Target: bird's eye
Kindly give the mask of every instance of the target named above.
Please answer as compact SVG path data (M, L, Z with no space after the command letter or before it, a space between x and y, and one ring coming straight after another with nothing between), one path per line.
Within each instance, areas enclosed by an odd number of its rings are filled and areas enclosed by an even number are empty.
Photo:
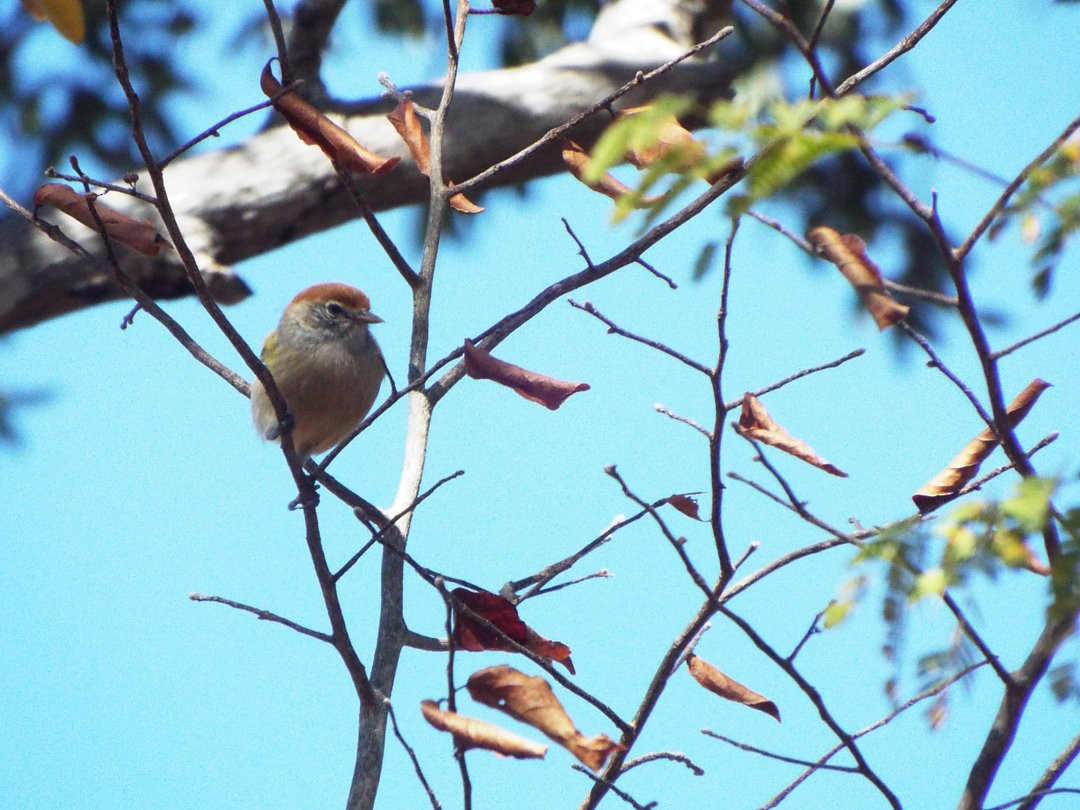
M339 303L331 301L327 303L326 308L327 312L333 316L338 317L343 317L347 314L345 308Z

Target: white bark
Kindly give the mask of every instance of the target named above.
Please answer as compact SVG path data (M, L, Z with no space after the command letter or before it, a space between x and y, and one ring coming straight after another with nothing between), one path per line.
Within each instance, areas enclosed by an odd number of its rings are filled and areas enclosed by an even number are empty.
M460 75L449 123L444 157L448 178L460 182L511 155L605 97L636 75L665 63L716 31L705 15L727 5L721 0L620 0L603 8L587 41L568 46L529 66ZM288 127L274 126L235 147L178 160L168 167L166 177L172 207L212 291L226 304L243 299L250 290L229 268L234 263L350 220L357 214L326 159L316 147L304 145ZM18 217L0 223L0 334L124 295L109 275L81 260ZM728 83L721 62L691 59L621 99L620 106L633 106L665 90L691 91L710 98L725 93ZM383 155L406 155L406 149L383 116L394 104L386 99L341 106L341 123L365 146ZM175 256L168 250L152 261L119 246L115 250L125 269L152 297L169 298L190 294L191 289ZM428 183L406 161L385 175L360 179L370 206L377 211L425 201ZM489 186L514 184L562 170L557 149L546 149L493 178ZM99 237L49 208L41 213L89 249L101 246ZM149 217L150 207L114 192L107 197L108 205ZM589 144L608 118L601 113L575 130L574 137ZM435 104L438 86L414 88L417 102Z

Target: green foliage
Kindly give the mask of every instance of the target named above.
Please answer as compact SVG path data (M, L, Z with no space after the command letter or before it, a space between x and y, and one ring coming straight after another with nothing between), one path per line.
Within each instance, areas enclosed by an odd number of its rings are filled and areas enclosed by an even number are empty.
M857 148L862 141L855 131L869 132L892 113L902 108L910 100L902 97L872 97L851 95L836 99L803 100L793 103L774 101L755 114L739 109L738 102L721 102L714 106L709 119L718 128L748 139L750 148L760 156L748 165L747 187L752 201L773 196L785 188L796 178L823 158Z
M795 179L823 159L858 148L864 134L909 102L904 97L867 97L854 94L837 99L802 100L791 103L777 99L759 108L740 102L718 101L707 113L709 124L729 142L712 148L696 140L673 144L663 156L647 165L632 191L616 202L615 221L621 220L635 209L648 208L644 226L650 225L664 212L676 196L693 182L712 179L742 151L757 156L747 164L746 192L733 204L743 207L786 191ZM693 113L693 102L686 97L664 96L642 111L617 119L605 131L593 149L586 181L596 182L628 154L644 152L663 140L671 121ZM661 186L663 193L649 197Z
M95 159L114 171L126 170L139 161L130 137L130 115L127 101L112 75L112 46L105 15L105 0L85 0L87 38L79 47L63 41L50 27L35 24L19 2L0 12L0 114L19 144L20 160L5 167L16 176L3 178L4 184L18 196L40 181L42 171L50 164L67 171L66 156L77 151L88 168ZM146 0L140 3L121 4L126 59L133 84L141 97L144 128L153 147L179 142L166 104L191 88L183 66L172 51L177 42L197 29L201 22L187 6L163 0ZM57 59L27 67L17 56L36 37L56 38Z
M1080 228L1080 139L1074 138L1065 143L1048 161L1033 170L1024 185L1002 212L991 231L992 238L1012 222L1019 222L1022 236L1027 241L1038 243L1030 261L1035 270L1032 280L1033 287L1037 295L1044 297L1051 289L1054 269L1070 239Z
M1058 479L1033 477L1020 480L1011 496L998 501L971 501L957 507L933 529L928 521L916 518L890 527L862 545L852 564L859 569L872 564L883 568L884 590L881 609L887 636L884 648L887 657L900 664L906 622L911 609L928 597L940 597L949 589L958 590L970 587L975 577L997 578L1003 571L1040 566L1032 548L1041 547L1042 534L1052 519L1064 533L1060 550L1051 564L1047 610L1051 618L1071 619L1080 609L1080 507L1063 514L1054 513L1051 500L1060 485ZM972 665L977 659L971 644L958 627L947 647L924 654L918 659L917 674L923 689ZM828 605L823 615L825 628L835 627L846 619L868 591L866 573L862 572L841 585L839 596ZM1080 697L1071 663L1052 672L1050 686L1059 699ZM940 726L947 712L947 702L943 695L933 703L927 713L933 727ZM896 685L893 678L885 686L891 696Z

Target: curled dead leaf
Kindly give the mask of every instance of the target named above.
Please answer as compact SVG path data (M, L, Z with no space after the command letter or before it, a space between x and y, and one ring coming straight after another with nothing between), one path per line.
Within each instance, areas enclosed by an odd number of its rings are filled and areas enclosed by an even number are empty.
M709 691L727 700L736 702L774 717L779 723L781 719L779 710L776 704L745 686L730 678L712 665L692 653L687 658L688 670L697 682Z
M98 195L91 193L87 195L80 194L66 185L58 183L49 183L38 188L33 197L34 205L54 207L92 230L98 231L99 227L91 210L91 202L109 237L147 256L156 257L163 247L172 248L171 243L158 233L153 223L147 220L134 218L108 207L98 199Z
M425 699L421 704L421 710L424 717L434 728L451 733L459 746L464 749L477 748L489 750L501 755L520 759L535 758L543 758L546 754L547 746L521 737L497 726L475 718L471 718L441 709L435 701Z
M484 591L473 591L463 588L456 588L451 593L456 600L495 627L497 631L480 622L454 606L454 622L452 632L452 641L455 648L470 651L494 650L518 652L508 639L543 657L561 663L571 674L575 673L570 650L565 644L545 638L526 625L519 617L516 607L502 596Z
M791 436L773 420L759 400L750 393L746 393L743 399L740 421L732 426L741 435L774 447L792 455L835 476L847 477L846 473L821 457L804 442Z
M583 763L594 771L599 771L612 753L623 748L603 734L587 737L577 730L549 685L543 678L527 675L506 665L498 665L478 671L469 678L466 686L474 700L497 709L522 722L529 724L568 750Z
M590 159L588 153L573 141L567 140L563 142L562 157L564 164L575 178L590 188L614 200L618 200L625 195L633 193L632 189L609 173L605 173L599 180L593 181L586 179L587 171ZM657 197L646 197L637 203L637 207L647 207L657 201Z
M391 169L400 161L399 157L384 157L370 151L357 142L345 129L332 121L312 104L294 92L286 92L280 83L272 74L269 61L260 75L260 86L265 95L273 101L274 108L282 115L304 143L317 146L330 158L358 174L381 174Z
M952 461L912 496L912 500L921 514L926 514L957 497L962 489L975 477L981 464L991 453L998 443L993 431L988 427L966 445ZM1007 408L1008 423L1014 427L1025 417L1041 394L1050 384L1041 379L1037 378L1027 385Z
M508 362L496 358L466 339L464 346L465 369L468 375L476 379L489 379L512 389L528 400L539 403L552 410L558 409L568 397L577 392L589 390L590 386L586 383L576 383L564 381L524 369Z
M862 239L852 234L840 234L832 228L821 226L808 230L807 238L816 251L834 264L855 289L877 324L879 330L883 330L904 319L910 308L895 301L885 289L882 275L879 268L870 260L866 252L866 246Z
M424 175L430 177L430 144L425 134L411 98L405 97L386 117L407 146L420 172ZM471 202L461 193L450 195L448 203L452 209L462 213L474 214L482 212L484 208Z

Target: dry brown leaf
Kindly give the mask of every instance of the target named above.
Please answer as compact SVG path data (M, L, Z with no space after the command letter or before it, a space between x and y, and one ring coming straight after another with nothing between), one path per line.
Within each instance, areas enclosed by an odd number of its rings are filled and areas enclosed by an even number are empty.
M464 346L465 369L469 376L478 379L489 379L511 388L524 398L543 405L552 410L558 409L568 397L577 392L589 390L590 386L586 383L574 383L560 380L527 370L494 357L484 350L475 346L471 341L466 340Z
M269 61L260 75L260 86L265 95L272 100L274 108L283 115L288 123L304 143L317 146L330 158L356 173L363 174L381 174L391 169L400 161L399 157L383 157L368 150L361 145L343 128L329 119L314 106L294 92L282 94L284 88L272 74Z
M697 500L686 494L675 494L667 498L666 502L671 505L679 512L693 519L701 521Z
M407 146L420 172L430 178L430 145L421 125L411 98L405 97L387 117L387 118ZM474 214L482 212L484 208L470 201L461 193L449 196L448 203L452 209L462 213Z
M624 154L625 158L638 169L646 168L670 154L678 154L681 159L672 167L673 171L689 169L705 161L706 155L704 146L672 115L666 115L658 128L656 141L648 147L640 149L630 148ZM618 114L617 120L639 114L651 108L647 106L625 109Z
M461 603L496 627L502 635L455 608L452 641L456 648L469 651L495 650L518 652L503 635L538 655L561 663L571 674L575 674L570 647L560 642L552 641L538 634L519 618L516 607L502 596L484 591L479 592L456 587L451 593Z
M750 393L745 393L739 423L734 425L737 432L744 436L774 447L792 455L835 476L847 478L847 474L815 453L806 443L789 435L773 420L759 400Z
M85 38L85 17L81 0L22 0L22 4L31 16L38 21L47 19L61 35L74 44L79 45Z
M778 708L773 702L728 677L715 667L691 653L687 658L687 665L690 673L698 683L711 692L727 700L736 702L774 717L779 723L781 719Z
M975 477L981 464L999 444L992 430L988 427L966 445L951 462L913 495L912 499L921 514L926 514L957 497L962 489ZM1041 394L1050 384L1037 377L1019 394L1007 408L1008 422L1013 428L1025 417Z
M172 244L158 233L153 223L147 220L137 219L110 208L101 202L96 195L93 195L94 207L109 237L147 256L157 256L163 247L173 248ZM55 208L93 230L97 231L99 227L91 211L89 195L79 194L68 186L60 183L49 183L38 188L33 197L34 206L48 205Z
M588 738L577 730L547 682L539 677L529 676L506 665L498 665L478 671L469 678L466 686L474 700L497 709L522 722L529 724L568 750L583 763L594 771L599 771L612 753L623 748L603 734Z
M808 230L807 238L815 250L837 266L840 271L855 289L870 312L880 330L893 326L907 316L910 308L895 301L884 288L882 273L866 254L866 246L862 239L852 234L840 234L832 228L820 226Z
M564 163L575 178L592 189L614 200L632 192L631 188L620 181L608 172L596 182L586 180L585 176L589 162L589 154L573 141L567 140L563 142L562 157ZM639 205L651 204L656 198L650 198L647 204L644 199Z
M435 701L425 700L420 703L424 718L435 728L451 733L459 746L464 749L477 748L489 750L501 755L520 759L535 758L543 758L546 754L547 746L521 737L497 726L475 718L471 718L441 709Z

